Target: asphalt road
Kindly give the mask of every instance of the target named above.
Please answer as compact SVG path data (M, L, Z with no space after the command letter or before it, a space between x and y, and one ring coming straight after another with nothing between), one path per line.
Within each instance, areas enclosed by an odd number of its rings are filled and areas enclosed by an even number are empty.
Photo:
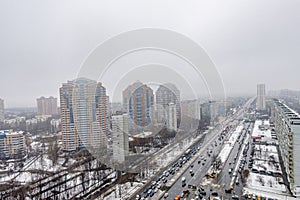
M211 143L215 144L214 143L218 134L215 134L214 131L210 133L216 137L210 137L212 138L203 144L207 144L202 146L202 151L198 151L200 152L195 155L197 157L194 162L192 162L185 172L179 176L177 180L168 191L169 196L166 200L170 200L175 199L176 195L180 195L183 191L188 189L188 185L193 185L197 186L208 170L211 165L211 160L214 154L217 155L220 150L221 145L216 146L218 147L213 146L212 148ZM182 177L185 177L186 181L186 183L184 187L182 184ZM207 148L213 152L208 156L207 152ZM194 174L195 175L191 176L190 170L192 170ZM199 159L201 162L198 164Z
M207 146L214 152L210 155L218 155L221 145L219 145L219 141L217 139L223 129L226 125L230 125L234 119L238 119L241 118L245 110L251 103L254 99L251 99L239 110L230 118L226 120L212 132L210 137L208 136L206 137L207 141L204 142L205 146L203 146L201 150L204 151L201 154L203 158L207 158L205 163L202 159L199 167L198 161L201 158L197 158L195 162L193 162L193 168L189 167L178 179L175 183L168 191L169 196L166 200L171 200L175 198L176 195L180 195L184 190L188 189L188 185L194 185L198 186L200 181L204 176L208 170L211 164L211 160L212 156L208 157L206 153ZM246 124L245 130L242 130L242 135L237 141L234 146L224 166L222 171L219 176L221 176L218 183L224 186L221 191L223 192L221 195L230 199L233 194L226 194L224 190L227 186L229 188L232 177L232 172L230 175L228 172L229 168L235 168L235 164L233 164L234 158L241 153L239 147L241 143L242 145L243 140L243 136L245 136L250 125L251 124ZM242 189L241 178L237 172L239 179L239 184L235 186L233 193L238 195L242 193ZM182 183L182 177L186 177L186 184L183 188ZM217 148L212 148L211 144L213 144L217 141L218 145ZM189 169L192 169L195 174L192 177L190 174ZM211 191L206 190L207 195L203 197L208 197ZM191 194L188 199L191 199L195 195Z

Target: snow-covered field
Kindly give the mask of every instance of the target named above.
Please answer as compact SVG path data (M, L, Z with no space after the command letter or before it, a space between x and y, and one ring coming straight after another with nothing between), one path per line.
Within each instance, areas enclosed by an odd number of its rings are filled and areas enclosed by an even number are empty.
M286 192L286 188L284 184L279 184L279 181L282 181L282 178L265 175L254 173L251 172L247 180L247 188L257 189L270 192L274 192L279 193Z

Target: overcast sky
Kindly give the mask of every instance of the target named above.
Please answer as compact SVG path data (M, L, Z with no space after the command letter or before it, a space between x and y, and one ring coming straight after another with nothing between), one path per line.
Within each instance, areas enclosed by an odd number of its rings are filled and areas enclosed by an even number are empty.
M58 90L62 83L76 78L82 63L91 51L101 43L109 38L122 32L145 27L163 28L176 31L189 37L203 47L215 64L223 80L227 95L246 94L256 94L256 83L265 83L268 89L280 89L285 88L300 89L300 0L252 0L246 1L238 0L234 1L194 0L185 1L169 0L132 1L128 0L111 1L55 1L51 0L35 1L25 1L1 0L0 5L0 64L1 68L0 89L0 98L4 99L6 107L36 106L36 98L42 96L53 96L58 97Z

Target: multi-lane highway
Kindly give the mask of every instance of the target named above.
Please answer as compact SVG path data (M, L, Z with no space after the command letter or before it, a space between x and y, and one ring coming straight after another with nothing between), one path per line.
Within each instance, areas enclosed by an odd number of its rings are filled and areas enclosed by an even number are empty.
M153 182L147 186L137 197L139 199L143 199L147 198L152 199L176 199L177 195L185 196L189 199L195 197L195 192L192 193L191 187L198 187L200 182L209 169L212 163L212 159L215 159L218 155L222 148L224 140L229 137L233 130L240 122L243 117L243 115L250 105L255 100L252 98L244 104L244 106L239 109L231 116L230 116L222 122L217 125L206 134L204 141L198 142L193 145L185 155L183 155L171 164L165 171L153 178ZM247 133L248 124L246 124L247 128L244 129L237 141L234 145L228 157L227 161L223 164L223 168L217 179L220 186L223 185L222 191L222 195L225 195L224 189L231 186L227 183L231 183L232 177L232 173L229 173L229 169L235 169L236 158L240 150L242 141ZM201 193L202 193L201 197L206 197L214 192L211 187L210 190L202 190ZM183 193L191 193L188 195ZM233 128L231 130L227 127Z

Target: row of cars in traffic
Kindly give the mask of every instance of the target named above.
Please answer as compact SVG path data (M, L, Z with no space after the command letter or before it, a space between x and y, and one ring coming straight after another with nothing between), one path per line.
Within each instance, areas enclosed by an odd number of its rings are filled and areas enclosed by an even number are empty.
M136 198L137 200L144 199L151 197L153 197L157 191L163 187L167 182L170 176L172 176L190 160L200 149L200 145L194 145L194 146L188 149L182 154L178 160L174 162L171 166L160 175L156 180L152 181L150 185L145 189L144 189L142 194L136 196ZM164 196L166 198L168 197L168 193L165 193Z
M178 171L199 151L201 147L201 143L199 144L195 144L191 147L186 150L175 162L159 176L156 180L152 181L150 185L143 190L142 194L137 195L136 198L137 200L142 199L146 199L153 197L158 190L160 189L167 183L171 176L175 175L177 171ZM226 126L226 130L222 132L216 140L216 141L211 144L206 150L206 155L201 155L195 162L190 165L191 169L189 171L190 176L193 177L195 173L194 172L193 170L194 164L202 165L204 166L207 160L207 157L211 157L213 153L213 149L217 147L220 143L221 144L227 133L230 128ZM177 199L182 198L190 194L189 190L185 189L180 195L176 195ZM199 193L199 197L201 197L201 200L204 194L204 197L206 193L203 188L201 188ZM182 187L186 187L186 178L182 176ZM193 187L192 190L196 190L196 186L191 185L190 187ZM166 198L170 195L166 192L164 197Z

